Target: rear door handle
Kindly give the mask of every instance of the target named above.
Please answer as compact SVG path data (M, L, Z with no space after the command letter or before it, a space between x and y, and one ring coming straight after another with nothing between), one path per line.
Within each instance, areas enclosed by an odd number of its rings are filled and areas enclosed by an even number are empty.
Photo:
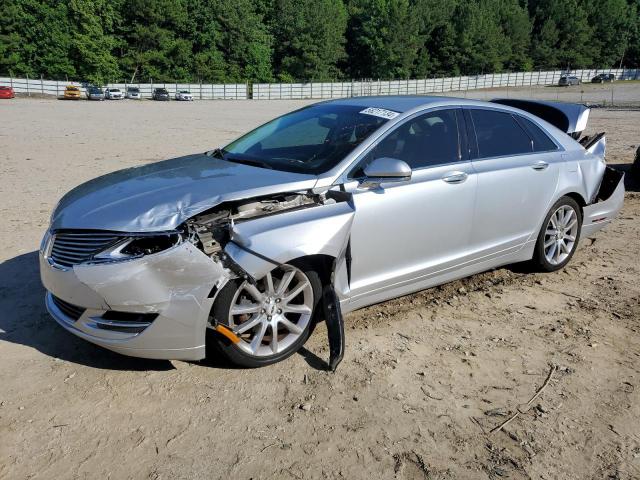
M468 173L457 171L449 172L445 174L441 179L447 183L454 184L459 184L465 182L468 177Z
M547 169L549 165L548 163L543 161L539 161L532 165L532 167L534 170L541 171Z

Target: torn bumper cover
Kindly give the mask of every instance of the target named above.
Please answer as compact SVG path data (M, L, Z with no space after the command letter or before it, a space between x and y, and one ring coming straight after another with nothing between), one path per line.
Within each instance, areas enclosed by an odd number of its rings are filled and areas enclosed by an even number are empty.
M596 201L583 209L583 215L582 236L586 238L590 236L611 222L611 221L622 208L624 201L624 173L616 170L610 167L606 167L604 175L599 190L596 196Z
M40 256L41 281L47 290L46 305L49 312L60 325L70 332L86 340L119 353L143 358L197 360L205 358L205 341L207 322L213 299L208 297L214 287L227 280L226 272L220 264L213 261L188 241L162 252L129 261L109 264L83 264L65 268L52 264L41 251Z

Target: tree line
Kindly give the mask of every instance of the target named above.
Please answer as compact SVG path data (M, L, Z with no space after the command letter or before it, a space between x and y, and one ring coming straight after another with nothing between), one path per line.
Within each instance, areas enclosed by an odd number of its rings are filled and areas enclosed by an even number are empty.
M0 74L58 79L80 79L100 83L119 80L169 82L256 82L361 78L392 79L546 69L640 67L640 0L83 0L3 0L0 15Z

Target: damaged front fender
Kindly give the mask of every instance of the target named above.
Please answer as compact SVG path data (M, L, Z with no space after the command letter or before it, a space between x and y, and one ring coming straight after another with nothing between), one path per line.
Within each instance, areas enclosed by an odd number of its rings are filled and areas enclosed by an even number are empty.
M254 278L258 279L274 268L274 264L283 264L295 259L312 255L327 255L337 259L345 250L348 240L355 211L352 202L342 201L299 210L284 212L275 215L250 220L234 224L231 231L231 241L225 246L225 251L228 256Z

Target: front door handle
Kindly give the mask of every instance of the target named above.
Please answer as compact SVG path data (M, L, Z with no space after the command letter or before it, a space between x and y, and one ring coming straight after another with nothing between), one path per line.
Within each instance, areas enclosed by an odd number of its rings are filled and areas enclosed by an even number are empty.
M532 165L532 167L534 170L541 171L547 169L549 165L548 163L543 161L539 161Z
M458 171L450 172L445 174L441 179L447 183L454 184L459 184L464 182L468 179L468 174L464 172Z

